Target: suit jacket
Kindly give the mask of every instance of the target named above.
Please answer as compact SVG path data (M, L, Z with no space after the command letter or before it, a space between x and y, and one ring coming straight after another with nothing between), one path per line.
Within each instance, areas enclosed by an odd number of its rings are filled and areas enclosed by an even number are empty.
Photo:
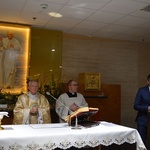
M148 120L147 114L148 112L148 108L150 105L150 96L149 87L147 86L140 88L137 93L136 96L134 104L134 109L138 111L138 113L136 119L137 123L143 125L147 126Z

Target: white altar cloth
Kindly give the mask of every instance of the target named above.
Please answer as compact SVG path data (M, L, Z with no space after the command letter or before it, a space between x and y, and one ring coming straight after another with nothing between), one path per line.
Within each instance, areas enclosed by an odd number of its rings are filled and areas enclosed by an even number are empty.
M90 128L84 128L83 126L81 130L74 130L70 128L73 128L66 123L51 124L23 125L3 125L1 126L5 129L0 131L0 150L32 150L30 149L37 150L49 150L54 149L58 147L61 148L66 149L72 146L74 146L80 148L86 146L95 147L99 145L103 145L107 146L110 145L114 143L119 145L124 143L126 142L131 144L133 143L137 143L137 150L146 150L146 149L137 130L135 129L106 122L100 122L99 126L95 126Z

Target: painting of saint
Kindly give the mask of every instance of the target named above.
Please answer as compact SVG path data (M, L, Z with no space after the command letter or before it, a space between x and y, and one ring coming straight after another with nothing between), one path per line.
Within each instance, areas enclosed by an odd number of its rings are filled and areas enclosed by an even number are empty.
M27 71L28 58L28 54L24 59L24 55L28 53L28 46L26 46L28 41L26 41L27 37L26 34L24 34L18 30L14 28L13 29L6 27L5 30L0 31L0 69L0 87L4 89L14 89L15 87L19 88L17 87L23 88L23 83L19 81L21 81L23 79L25 82L25 77L27 77L27 74L22 78L21 75L22 77L21 73L25 73L24 69ZM29 40L29 37L28 38Z
M7 88L9 87L13 87L14 83L15 76L16 70L16 62L17 52L22 50L21 45L18 40L14 38L14 33L10 31L7 32L7 37L5 38L1 37L1 47L3 51L2 52L1 60L2 76L1 83L2 81L2 86Z

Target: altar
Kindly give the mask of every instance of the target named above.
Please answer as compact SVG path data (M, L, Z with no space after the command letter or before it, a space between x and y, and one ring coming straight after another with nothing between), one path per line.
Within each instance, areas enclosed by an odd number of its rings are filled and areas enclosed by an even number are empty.
M57 148L67 149L68 148L73 146L79 148L85 147L86 146L95 147L99 145L110 146L108 145L115 144L120 145L124 143L128 143L131 144L136 143L136 150L146 150L146 149L143 143L139 134L136 129L131 128L123 126L108 122L101 121L99 125L89 128L82 127L78 130L74 129L66 123L41 124L23 125L3 125L4 130L0 130L0 149L5 150L27 150L31 149L38 150L51 150Z

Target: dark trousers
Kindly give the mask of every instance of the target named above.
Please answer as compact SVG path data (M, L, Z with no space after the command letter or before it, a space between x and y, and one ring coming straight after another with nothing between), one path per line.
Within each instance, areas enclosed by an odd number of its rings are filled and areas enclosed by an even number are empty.
M148 130L147 132L147 126L138 124L137 127L137 129L142 139L142 140L145 145L146 147L147 145L147 134Z

